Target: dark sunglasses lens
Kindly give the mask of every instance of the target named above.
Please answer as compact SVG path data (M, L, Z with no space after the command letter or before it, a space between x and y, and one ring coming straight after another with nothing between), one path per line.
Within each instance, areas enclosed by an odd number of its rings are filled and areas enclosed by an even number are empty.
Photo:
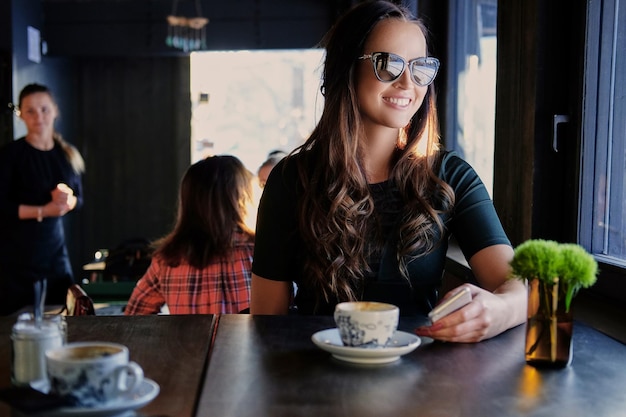
M374 68L378 77L381 81L392 81L398 78L402 74L405 64L402 58L391 54L383 53L373 55Z
M437 73L438 69L438 62L434 60L430 59L415 61L412 63L411 70L412 75L416 83L421 86L426 86L430 84L434 79Z

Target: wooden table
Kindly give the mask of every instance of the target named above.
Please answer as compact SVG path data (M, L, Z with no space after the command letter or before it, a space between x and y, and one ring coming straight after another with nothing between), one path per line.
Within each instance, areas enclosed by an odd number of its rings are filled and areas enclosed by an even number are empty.
M317 331L335 326L331 317L263 316L230 315L220 317L215 340L198 407L197 417L221 416L254 417L340 416L447 417L533 416L550 417L613 417L626 416L626 346L578 322L574 329L574 358L570 367L560 370L539 370L524 363L524 348L525 326L520 326L492 339L475 344L457 344L425 341L421 346L395 363L386 365L357 365L340 362L311 342L310 337ZM401 319L400 330L410 331L417 323Z
M141 365L147 378L152 379L160 385L160 394L140 411L143 416L194 417L196 401L202 383L214 331L216 319L213 315L173 316L140 316L128 317L124 316L104 317L97 316L67 317L68 327L68 341L109 341L123 344L129 347L131 359ZM17 317L0 317L0 389L10 386L11 329ZM11 416L10 406L0 401L0 416Z
M490 340L475 344L442 343L424 339L422 345L396 362L388 365L356 365L338 361L312 343L311 335L320 330L335 327L331 317L226 315L210 316L68 317L69 340L107 340L125 344L130 347L131 358L142 365L148 378L155 380L162 387L159 397L138 412L138 416L153 417L293 417L304 416L319 417L405 417L523 417L621 417L626 415L626 346L576 321L574 329L574 358L570 367L560 370L539 370L524 364L524 326L520 326ZM16 317L0 317L0 388L10 386L10 330ZM400 330L411 331L419 322L401 319ZM0 402L0 416L11 416L11 410Z

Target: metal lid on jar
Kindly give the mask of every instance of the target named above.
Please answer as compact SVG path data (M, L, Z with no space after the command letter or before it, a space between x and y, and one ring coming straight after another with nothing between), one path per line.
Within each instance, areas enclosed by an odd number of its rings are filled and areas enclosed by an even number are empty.
M33 319L25 320L19 319L12 328L12 333L11 337L14 339L42 339L56 337L60 336L60 329L57 322L48 320L43 320L38 323Z

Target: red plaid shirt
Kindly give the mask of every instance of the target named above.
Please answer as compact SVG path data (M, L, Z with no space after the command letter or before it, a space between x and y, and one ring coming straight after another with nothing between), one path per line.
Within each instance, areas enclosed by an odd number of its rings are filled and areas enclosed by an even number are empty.
M237 245L227 259L217 261L202 269L197 269L183 263L177 267L168 267L157 255L153 258L150 266L142 278L137 282L125 310L126 315L157 314L165 303L171 314L204 314L237 313L249 307L251 276L254 242L242 233L237 235Z

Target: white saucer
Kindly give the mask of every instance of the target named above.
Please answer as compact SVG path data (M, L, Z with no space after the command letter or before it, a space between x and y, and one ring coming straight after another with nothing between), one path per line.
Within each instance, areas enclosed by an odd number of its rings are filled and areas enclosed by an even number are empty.
M106 417L117 416L145 406L157 396L160 390L159 384L145 377L139 388L131 394L124 395L121 399L105 406L92 408L82 407L63 407L45 412L40 416L53 417L74 417L78 416L85 417ZM135 414L128 413L130 416Z
M383 364L393 362L397 360L402 356L415 350L421 344L421 339L416 335L401 331L396 331L391 342L391 346L380 348L367 348L351 347L343 345L337 328L332 328L315 333L311 338L313 342L320 348L331 353L333 357L340 360L354 363L365 364Z

